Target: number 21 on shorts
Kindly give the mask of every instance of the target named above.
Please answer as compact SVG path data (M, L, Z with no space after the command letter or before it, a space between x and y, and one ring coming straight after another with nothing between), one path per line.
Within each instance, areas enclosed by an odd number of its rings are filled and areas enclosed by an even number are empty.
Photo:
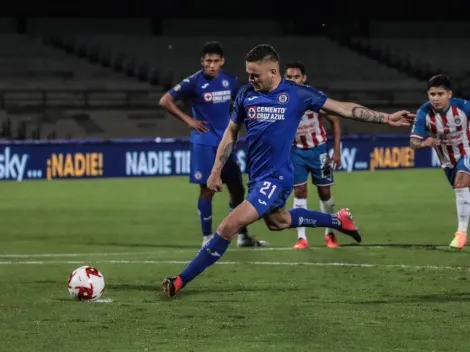
M277 187L277 185L273 185L271 182L267 181L265 181L259 192L270 199L274 193Z

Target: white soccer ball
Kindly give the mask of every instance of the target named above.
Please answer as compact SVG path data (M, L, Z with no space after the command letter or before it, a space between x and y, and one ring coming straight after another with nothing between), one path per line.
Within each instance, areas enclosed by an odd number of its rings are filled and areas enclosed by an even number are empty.
M105 281L103 276L101 272L97 269L93 267L89 266L83 266L73 271L70 276L68 282L68 288L70 295L74 298L78 300L85 301L93 301L101 297L104 291L105 285Z

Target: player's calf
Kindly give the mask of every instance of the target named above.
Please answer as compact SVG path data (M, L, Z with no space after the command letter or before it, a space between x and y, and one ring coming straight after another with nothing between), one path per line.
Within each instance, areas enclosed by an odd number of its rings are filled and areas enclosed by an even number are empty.
M453 240L450 245L451 248L462 249L466 245L467 241L467 235L468 225L470 217L470 192L469 188L470 182L470 176L465 169L464 171L458 171L454 183L454 187L456 198L456 204L458 219L458 226L457 231Z
M361 236L349 210L347 209L342 209L335 214L327 214L310 210L298 208L289 210L290 218L290 228L295 228L300 226L311 227L323 227L335 229L354 238L357 242L361 242Z
M222 257L231 242L229 241L238 231L241 226L246 226L257 220L259 216L255 208L249 202L244 201L225 218L218 228L218 232L214 234L213 238L200 249L196 256L180 274L172 278L168 278L164 280L162 286L163 290L167 295L172 296L199 275L206 269Z
M264 220L266 225L270 231L281 231L286 229L290 227L291 221L289 212L288 212L284 209L279 209L269 214L264 217Z
M215 192L211 190L205 185L201 184L200 187L200 195L198 201L198 211L200 219L202 233L203 235L203 244L209 240L212 235L212 200Z

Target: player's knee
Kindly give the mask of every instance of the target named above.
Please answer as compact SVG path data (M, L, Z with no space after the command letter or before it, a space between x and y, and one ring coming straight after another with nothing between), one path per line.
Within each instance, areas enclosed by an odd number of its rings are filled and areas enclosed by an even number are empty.
M208 200L212 200L215 193L215 192L211 190L205 185L201 185L200 192L200 197Z
M328 201L331 197L330 187L318 187L318 194L321 201Z
M305 183L304 185L296 186L294 191L294 195L296 198L303 199L307 198L307 186Z
M219 226L217 229L217 233L222 237L225 239L230 240L239 230L241 226L237 223L228 220L224 220Z

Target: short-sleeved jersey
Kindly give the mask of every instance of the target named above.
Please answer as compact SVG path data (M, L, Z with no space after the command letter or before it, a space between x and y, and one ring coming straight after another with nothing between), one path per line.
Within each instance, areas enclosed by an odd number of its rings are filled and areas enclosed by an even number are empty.
M250 179L250 183L258 181L268 177L277 177L293 184L293 167L290 156L292 147L300 120L306 110L317 112L322 108L327 98L325 94L311 87L299 85L294 82L283 79L276 89L270 92L256 92L251 84L243 86L236 98L231 120L238 124L245 123L247 130L248 151L247 156L247 169Z
M183 80L169 91L174 100L186 100L190 101L192 108L192 116L198 120L207 121L207 125L209 132L203 133L193 130L191 133L191 142L194 143L214 146L218 146L230 119L230 114L231 102L237 94L239 87L239 81L236 76L229 74L224 71L220 71L219 75L215 78L207 77L201 70Z
M437 154L440 160L442 167L453 167L457 164L458 160L464 156L470 156L470 134L468 117L470 116L470 102L453 97L450 101L450 107L446 112L440 113L434 110L430 102L424 104L419 108L410 137L424 139L430 136L435 138L439 141L440 145L435 148Z
M322 123L319 113L313 111L307 110L303 115L299 125L297 131L294 143L294 147L302 149L309 149L314 148L324 143L326 143L327 139L327 135Z

